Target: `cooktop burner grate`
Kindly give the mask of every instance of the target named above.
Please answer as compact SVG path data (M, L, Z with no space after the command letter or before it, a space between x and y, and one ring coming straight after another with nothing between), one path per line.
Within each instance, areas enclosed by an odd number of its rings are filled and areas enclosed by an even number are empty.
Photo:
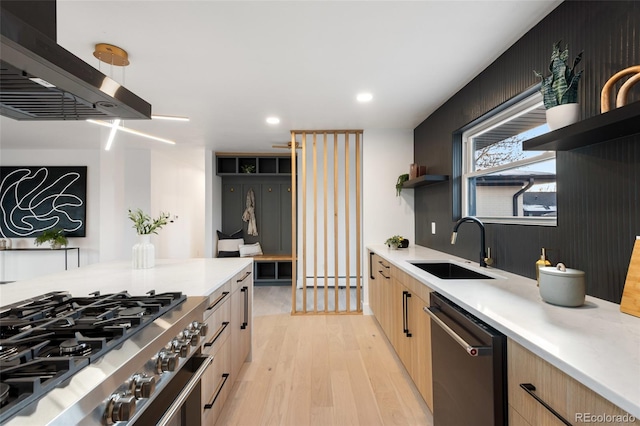
M90 297L75 298L65 292L54 292L0 308L0 387L2 402L0 409L0 423L4 423L16 413L68 379L82 368L94 362L158 318L187 299L181 292L156 294L152 292L144 296L132 296L125 292L103 295L94 292Z

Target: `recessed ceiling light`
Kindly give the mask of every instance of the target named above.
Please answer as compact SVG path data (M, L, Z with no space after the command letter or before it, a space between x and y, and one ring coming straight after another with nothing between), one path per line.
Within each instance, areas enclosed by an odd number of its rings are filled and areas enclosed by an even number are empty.
M361 93L357 95L357 101L362 102L368 102L372 100L373 96L371 93Z
M268 117L266 120L267 123L270 124L275 125L280 123L280 119L277 117Z

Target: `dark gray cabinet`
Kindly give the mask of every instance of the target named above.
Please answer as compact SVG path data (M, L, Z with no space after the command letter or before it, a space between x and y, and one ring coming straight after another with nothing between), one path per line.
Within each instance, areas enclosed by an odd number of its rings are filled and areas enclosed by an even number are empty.
M242 176L223 176L221 206L222 214L222 233L231 234L240 229L244 230L245 244L259 242L265 255L291 255L291 185L289 177L281 176L258 177ZM259 236L248 236L248 223L242 220L242 216L246 208L247 193L252 188L254 193L256 224Z

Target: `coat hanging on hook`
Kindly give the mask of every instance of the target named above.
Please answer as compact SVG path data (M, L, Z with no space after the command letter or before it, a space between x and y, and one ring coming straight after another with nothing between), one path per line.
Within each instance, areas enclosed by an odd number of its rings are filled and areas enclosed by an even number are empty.
M255 197L253 189L250 188L247 193L246 202L246 208L242 216L242 220L245 222L248 222L248 234L252 236L258 236L258 234L255 217Z

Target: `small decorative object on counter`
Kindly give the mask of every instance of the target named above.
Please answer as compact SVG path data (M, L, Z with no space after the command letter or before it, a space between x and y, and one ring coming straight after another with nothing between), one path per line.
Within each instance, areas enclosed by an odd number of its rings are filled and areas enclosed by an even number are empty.
M132 247L132 265L134 269L143 269L155 267L155 247L150 241L150 234L155 233L168 223L170 217L170 213L161 212L160 216L154 219L147 215L140 208L133 211L128 209L128 217L133 221L135 230L139 236L139 242Z
M546 252L545 248L542 248L541 255L540 259L536 262L536 273L537 285L539 288L540 282L540 272L539 272L541 267L549 266L552 264L546 258Z
M392 249L398 249L402 244L404 240L403 236L398 235L394 235L386 240L385 244L391 248Z
M34 242L36 246L49 242L51 249L59 249L63 246L68 246L68 240L65 236L63 230L59 228L54 228L52 229L48 229L42 232L42 234L37 237Z
M570 307L578 307L584 304L586 292L584 279L585 275L583 271L568 268L562 263L558 263L556 267L540 267L540 296L545 302L556 305Z
M425 166L419 166L418 169L418 177L421 176L423 176L427 174L427 167Z
M399 176L395 188L396 186L396 196L399 196L402 190L403 185L408 179L409 181L409 174L403 174Z
M410 163L410 168L409 179L414 179L418 177L418 166L416 163L412 163L411 165Z
M548 126L552 130L577 122L579 117L578 90L578 84L581 78L583 71L575 72L575 68L582 58L582 52L575 58L571 67L568 62L569 53L567 47L561 51L560 46L561 40L554 44L549 67L551 74L547 76L543 76L540 72L534 71L535 75L542 80L540 92L541 91L546 112Z

